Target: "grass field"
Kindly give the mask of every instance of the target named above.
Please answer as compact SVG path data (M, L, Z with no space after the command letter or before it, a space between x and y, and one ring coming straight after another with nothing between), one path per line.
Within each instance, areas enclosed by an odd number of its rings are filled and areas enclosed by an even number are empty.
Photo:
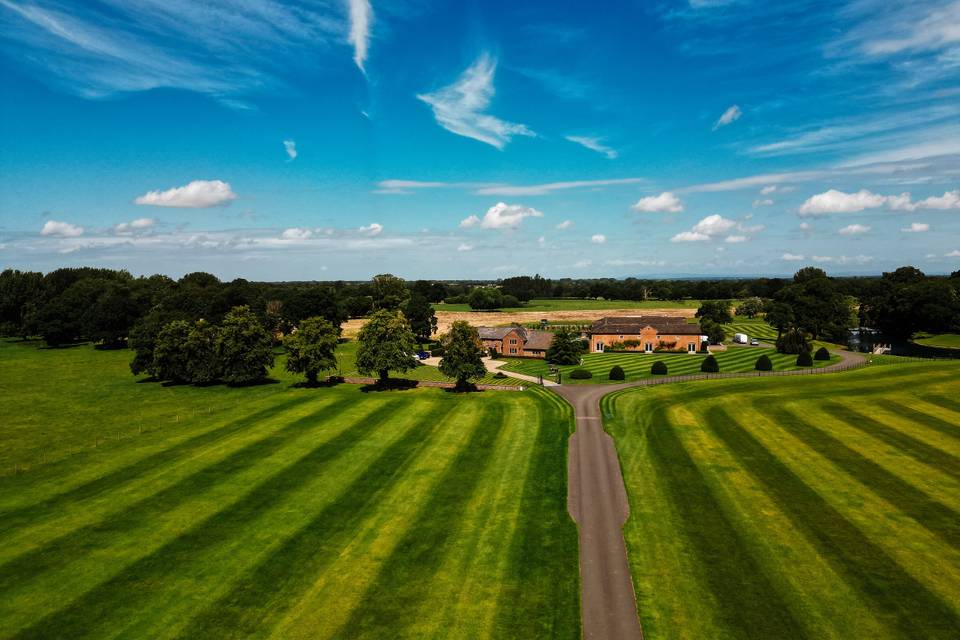
M921 345L934 347L960 349L960 334L931 334L919 333L912 340Z
M674 353L658 353L648 354L636 352L632 353L591 353L583 356L583 367L593 372L593 378L586 380L572 380L568 374L579 366L559 366L563 383L598 383L621 382L609 380L608 375L611 368L617 364L624 369L627 381L652 377L650 370L654 362L661 360L668 366L668 375L685 375L699 373L701 364L705 356L698 354ZM764 354L770 356L775 371L796 370L796 356L777 353L774 349L758 347L731 347L726 351L715 354L722 373L753 371L757 358ZM503 359L508 361L501 369L536 376L549 374L549 365L542 359ZM839 361L839 357L833 356L831 361L813 361L816 368Z
M743 333L749 336L750 339L756 338L759 340L771 343L775 342L777 338L777 330L768 324L761 318L748 319L748 318L735 317L732 323L724 325L724 329L728 340L732 340L734 333Z
M625 534L646 639L665 638L960 638L960 401L960 363L913 363L894 366L874 366L840 375L685 383L621 392L604 400L605 425L617 444L631 506Z
M354 339L340 344L337 350L337 355L339 362L339 369L336 373L345 377L358 377L362 375L357 371L355 362L358 344ZM414 369L403 373L391 372L391 376L410 380L444 382L455 382L454 380L443 375L436 366L420 365ZM520 384L516 379L509 379L497 378L488 373L483 378L472 381L479 384L506 386L514 386Z
M0 471L0 637L26 638L425 637L580 637L576 528L566 513L566 445L573 424L568 407L543 390L457 394L435 389L367 393L355 385L302 389L281 372L274 372L276 383L244 388L168 386L135 381L127 369L129 352L98 352L86 346L60 350L39 349L35 343L0 343Z
M572 299L557 299L538 299L530 300L526 305L518 307L503 308L502 311L510 312L517 311L566 311L589 310L625 309L697 309L702 302L698 300L668 301L653 300L643 301L618 300ZM473 311L467 303L457 304L435 303L433 306L436 311L461 312Z

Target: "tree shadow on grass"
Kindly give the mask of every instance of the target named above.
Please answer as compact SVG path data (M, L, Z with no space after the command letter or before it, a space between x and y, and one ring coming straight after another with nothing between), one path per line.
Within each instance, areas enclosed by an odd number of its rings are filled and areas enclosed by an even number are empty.
M364 393L390 391L403 391L416 388L418 385L418 381L398 378L390 378L383 382L378 381L372 384L368 384L361 386L360 391Z
M291 384L291 388L302 389L330 388L342 384L344 381L342 377L332 376L324 380L319 380L314 382L306 381L302 381Z
M66 343L54 346L45 344L42 346L37 347L43 350L64 350L84 346L90 343L83 341L80 342Z

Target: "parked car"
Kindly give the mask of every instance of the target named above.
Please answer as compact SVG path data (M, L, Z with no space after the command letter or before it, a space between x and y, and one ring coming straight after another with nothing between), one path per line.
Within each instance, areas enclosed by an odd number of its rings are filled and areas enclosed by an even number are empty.
M424 351L420 351L416 354L419 360L424 360L430 357L429 353Z
M755 338L753 338L752 340L751 338L750 344L753 346L759 346L759 340Z

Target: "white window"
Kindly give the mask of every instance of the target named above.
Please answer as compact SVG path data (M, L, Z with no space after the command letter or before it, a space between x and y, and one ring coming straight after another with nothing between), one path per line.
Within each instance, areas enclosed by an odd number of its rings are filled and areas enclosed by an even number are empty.
M689 353L693 353L696 351L696 347L695 343L691 342L687 344L687 350Z
M649 341L645 343L645 351L650 354L653 350L653 343Z
M596 351L599 352L603 352L604 350L604 343L600 342L596 342Z

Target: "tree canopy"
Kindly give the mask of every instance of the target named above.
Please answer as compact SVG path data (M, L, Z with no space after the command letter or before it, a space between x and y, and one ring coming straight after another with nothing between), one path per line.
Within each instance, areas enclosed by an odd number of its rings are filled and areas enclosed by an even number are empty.
M401 278L390 274L380 274L373 277L372 281L373 297L373 308L376 310L398 310L402 308L410 296L410 291L407 289L405 281Z
M267 374L267 369L273 365L274 359L271 335L266 331L248 306L239 306L228 312L224 319L218 342L218 348L224 381L233 384L246 384L264 379Z
M416 348L415 338L409 323L401 311L383 309L373 313L358 335L359 344L356 361L358 371L365 375L377 375L381 383L387 382L390 371L405 372L413 369L416 365L413 359Z
M410 323L412 331L416 337L421 343L429 341L431 337L437 330L437 320L433 307L427 298L420 294L415 292L406 303L403 309L404 314Z
M288 353L286 364L287 371L304 374L310 384L316 384L320 372L335 368L337 363L335 353L338 340L338 331L327 319L320 317L310 317L302 320L295 332L288 335L284 338L284 344Z
M483 377L486 371L482 358L484 354L484 349L477 329L464 321L456 321L452 323L450 331L443 341L445 350L443 358L439 365L439 370L445 375L455 379L458 388L465 388L470 380Z
M570 365L579 364L583 350L583 344L578 335L566 329L560 329L555 333L551 344L546 353L546 361L552 364L563 365Z

